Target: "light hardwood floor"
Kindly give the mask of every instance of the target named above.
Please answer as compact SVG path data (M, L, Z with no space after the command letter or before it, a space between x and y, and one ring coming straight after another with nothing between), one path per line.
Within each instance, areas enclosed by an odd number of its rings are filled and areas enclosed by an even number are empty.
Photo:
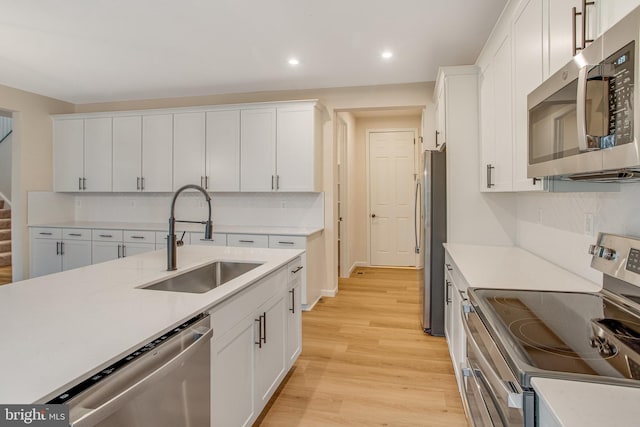
M10 266L3 266L5 267L0 267L0 285L7 284L12 282L12 267Z
M420 329L418 294L418 273L414 270L360 268L348 279L340 279L338 295L334 298L324 298L312 311L303 313L303 352L289 375L255 425L264 427L277 426L467 426L445 339L426 335Z

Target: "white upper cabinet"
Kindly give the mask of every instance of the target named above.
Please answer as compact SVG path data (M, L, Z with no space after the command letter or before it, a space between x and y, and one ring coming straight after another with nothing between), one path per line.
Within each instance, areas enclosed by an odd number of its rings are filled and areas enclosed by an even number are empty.
M211 191L240 191L240 110L231 110L229 111L215 111L206 113L206 180L207 188Z
M272 191L277 188L276 175L276 108L261 108L259 109L242 110L241 115L241 191Z
M144 111L63 115L54 116L54 187L57 191L172 192L187 184L199 185L212 192L268 192L275 191L308 192L322 191L322 110L316 101L295 101L264 104L250 104Z
M205 139L205 112L190 112L184 113L174 114L174 123L173 180L174 191L187 184L195 184L205 187Z
M543 0L527 0L522 3L516 12L512 26L513 48L513 100L514 148L513 189L517 191L538 191L543 189L542 183L527 177L528 149L528 118L527 95L539 85L543 80Z
M173 188L173 119L172 114L156 114L152 115L145 115L142 119L142 157L141 182L140 184L141 190L152 192L171 192Z
M124 192L139 191L141 187L141 181L142 133L142 116L128 116L126 117L114 117L113 122L113 191L118 192Z
M135 192L139 191L162 192L172 192L172 114L162 115L113 117L113 192Z
M597 1L596 5L598 9L599 19L599 23L597 33L600 35L620 20L630 12L637 7L640 6L640 0L595 0Z
M545 39L545 46L548 51L548 67L545 67L545 77L554 73L569 62L573 58L574 47L581 43L582 22L579 16L575 21L576 29L576 33L573 33L574 19L572 15L572 8L575 7L578 12L582 9L582 0L546 0L549 8L548 17L548 35Z
M112 119L108 117L97 118L58 120L54 121L54 187L56 191L82 191L103 192L112 190Z
M320 114L314 106L309 104L292 107L277 107L276 177L278 191L319 191L321 176L321 168L316 165L322 154L319 150L321 146L319 142L319 127L313 125L321 120L316 117Z
M499 44L489 64L487 64L480 78L480 97L481 109L480 113L481 133L481 191L512 191L513 154L512 112L512 90L511 79L512 63L511 56L512 48L509 34Z
M444 80L436 89L438 94L436 99L435 108L436 128L434 142L434 149L438 150L441 149L442 145L446 143L446 107L445 109L446 101L446 94L445 87L446 83Z

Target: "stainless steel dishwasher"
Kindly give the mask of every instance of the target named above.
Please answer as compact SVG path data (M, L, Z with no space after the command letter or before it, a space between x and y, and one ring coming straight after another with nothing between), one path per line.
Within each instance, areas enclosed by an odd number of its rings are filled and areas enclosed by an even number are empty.
M210 342L212 335L209 315L201 314L178 326L53 399L47 403L69 405L71 427L160 427L164 426L179 427L210 427Z

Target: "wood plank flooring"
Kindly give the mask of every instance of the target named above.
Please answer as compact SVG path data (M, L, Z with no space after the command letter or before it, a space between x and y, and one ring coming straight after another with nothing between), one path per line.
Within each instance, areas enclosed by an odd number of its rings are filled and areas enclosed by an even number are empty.
M420 328L418 292L418 274L415 270L362 268L355 271L351 278L339 280L339 294L334 298L324 298L312 311L303 313L303 352L292 370L255 425L264 427L277 426L467 426L445 339L425 335Z
M12 267L10 266L2 266L4 267L0 267L0 285L7 284L12 282Z

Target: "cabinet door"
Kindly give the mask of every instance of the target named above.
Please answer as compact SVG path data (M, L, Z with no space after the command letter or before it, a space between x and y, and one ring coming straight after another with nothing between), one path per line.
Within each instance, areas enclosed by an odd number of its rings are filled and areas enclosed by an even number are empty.
M139 191L141 187L142 139L142 120L141 116L132 116L128 117L113 117L113 192L132 192Z
M81 191L81 180L84 175L84 119L67 119L65 120L55 120L53 128L54 138L53 154L54 156L54 187L55 191L63 192L67 191Z
M533 183L533 179L527 177L528 151L528 118L527 95L542 82L543 58L542 33L543 27L542 0L528 0L523 3L514 20L512 30L514 59L513 74L514 105L513 109L514 137L514 175L513 184L516 191L542 190L541 182Z
M241 426L249 425L254 416L255 406L253 390L253 385L256 348L254 333L256 329L253 317L248 317L235 326L224 335L212 341L211 390L212 427Z
M205 169L205 112L189 113L175 114L173 118L174 130L173 165L173 181L174 191L187 184L204 185Z
M574 6L579 12L582 7L582 1L578 0L548 0L549 15L548 41L545 46L548 48L548 58L549 66L548 73L545 73L545 77L554 73L569 62L573 56L573 40L574 42L572 15L571 11ZM576 39L579 44L581 37L581 20L579 16L576 23Z
M102 241L94 241L92 244L92 263L95 264L108 261L117 259L121 257L122 247L122 242Z
M286 308L286 316L287 320L286 325L287 329L286 342L286 367L290 369L301 352L302 344L301 290L303 270L298 270L295 274L295 279L289 283L288 290Z
M272 108L265 109L241 110L241 191L273 191L275 187L276 155L276 110Z
M495 133L496 120L495 119L495 107L493 63L488 63L479 78L480 93L480 129L481 145L480 180L481 186L480 190L484 192L493 190L489 187L487 168L491 166L495 165L495 152L496 148Z
M598 1L597 5L600 9L600 21L598 27L598 36L600 35L620 20L635 8L640 6L640 0L611 0L607 1ZM588 25L588 31L593 35L595 32L593 28L589 28L593 21L590 18L590 22ZM589 12L586 16L589 17ZM593 12L591 16L595 15Z
M84 177L86 180L83 184L83 189L87 191L96 192L107 192L112 191L112 117L100 118L85 119L84 142Z
M162 114L160 115L145 115L142 120L142 179L141 186L144 191L153 192L171 192L173 188L173 114Z
M511 73L512 67L511 42L510 37L506 37L494 56L493 63L494 82L493 87L493 95L495 100L494 109L495 144L494 159L494 169L490 170L493 186L493 191L511 191L513 176L513 158L512 109L512 98Z
M286 309L285 296L281 294L273 298L261 306L257 313L256 318L260 315L264 315L264 330L262 335L264 339L261 348L256 346L254 371L255 375L256 406L260 409L264 407L277 388L286 371L285 364L285 338L286 330L285 313ZM258 338L259 323L256 322L255 330Z
M445 270L445 323L445 335L449 344L450 350L453 354L453 335L454 337L453 329L454 323L452 305L453 299L452 301L453 283L449 278Z
M206 165L208 181L207 189L211 191L240 191L240 110L226 111L207 112L206 117Z
M446 108L445 110L446 102L446 93L445 89L446 81L443 81L438 91L438 95L435 108L436 124L435 146L438 150L446 141Z
M277 123L276 162L277 190L286 191L316 191L315 174L316 169L315 160L314 109L310 104L296 107L277 108Z
M30 256L30 277L32 278L62 271L62 262L61 257L59 254L59 247L60 241L51 239L31 239Z
M62 242L62 270L64 271L85 266L92 264L91 247L91 241L66 240Z

